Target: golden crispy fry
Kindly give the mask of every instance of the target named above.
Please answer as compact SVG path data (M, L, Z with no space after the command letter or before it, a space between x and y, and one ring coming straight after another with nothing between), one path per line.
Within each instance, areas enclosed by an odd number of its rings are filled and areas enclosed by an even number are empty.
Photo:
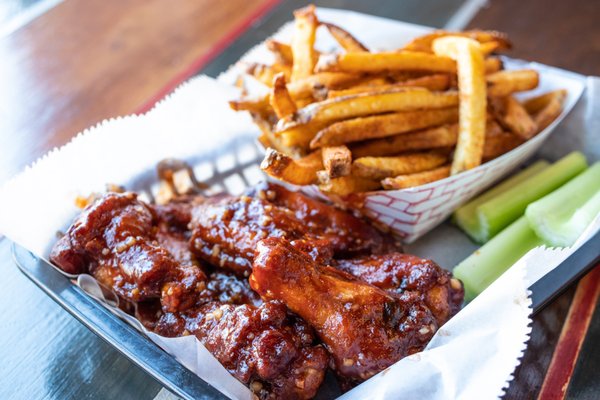
M272 92L270 98L270 103L274 110L278 118L282 118L289 115L294 114L297 110L296 105L294 101L291 97L287 89L285 77L283 74L278 74L274 79Z
M456 63L450 58L431 54L414 52L382 52L378 53L356 52L351 53L322 55L319 60L315 69L319 72L330 71L364 73L375 73L387 71L402 70L411 70L452 73L456 72Z
M333 89L340 88L357 81L362 77L356 74L329 72L315 74L308 77L288 84L288 90L294 99L303 98L313 96L317 90L326 89Z
M279 42L272 39L266 40L266 45L269 50L275 54L277 64L292 65L293 63L293 55L291 46L287 44ZM318 59L320 52L314 49L316 59Z
M490 41L492 42L480 43L480 47L481 51L484 56L487 56L493 53L497 50L501 50L502 43L501 43L497 41Z
M502 155L524 143L524 140L520 138L514 134L510 132L501 132L501 133L494 135L486 137L485 147L484 145L483 159L486 161L496 158Z
M529 114L535 114L539 112L544 108L554 99L556 99L562 104L567 95L567 91L563 89L560 89L543 94L526 100L523 105Z
M320 151L316 151L302 158L295 160L288 156L269 147L266 151L265 157L260 166L261 169L271 176L286 182L298 185L309 185L317 182L317 171L322 170L323 166Z
M438 148L453 147L456 143L458 132L458 124L452 124L423 130L414 132L409 132L380 139L370 140L351 147L352 156L356 158L371 156L377 157L382 156L388 156L410 151L421 150L426 150Z
M502 97L507 96L515 92L530 90L538 86L539 80L539 74L533 70L504 70L488 75L486 79L488 86L487 92L490 97Z
M388 77L367 75L352 84L352 87L360 86L363 87L378 87L384 85L390 84Z
M292 68L291 81L296 81L312 75L317 60L317 56L314 50L314 45L318 23L315 13L315 5L310 5L294 12L295 22L295 29L291 47L292 51L293 63Z
M352 35L349 32L338 26L330 23L320 23L327 28L329 32L346 52L368 52L368 49L359 41Z
M265 115L271 112L269 100L269 96L265 96L256 98L244 97L237 100L233 100L229 101L229 104L232 109L236 111L247 111L260 114Z
M448 36L434 40L433 49L435 53L456 59L458 67L458 76L460 97L459 114L459 136L451 170L453 175L476 167L481 164L483 151L486 121L486 93L485 74L483 58L479 43L475 40L463 37Z
M311 141L314 137L316 132L317 132L325 126L324 124L308 124L306 125L299 125L289 128L282 132L276 132L276 134L286 146L304 149L308 149Z
M278 64L268 65L255 63L247 66L246 72L251 75L255 77L259 81L267 86L271 87L274 79L277 74L282 73L285 75L286 79L289 79L291 73L291 69L289 65Z
M539 132L546 128L549 125L559 116L562 111L562 101L556 97L551 99L549 103L541 110L533 116L536 126L537 124L537 131Z
M489 57L484 60L486 74L491 74L500 71L503 67L503 63L501 59L497 57Z
M340 196L345 196L354 193L366 192L376 190L381 188L381 185L379 181L352 175L349 175L333 179L330 179L326 171L319 171L318 177L321 182L319 186L320 190L326 193L339 195Z
M332 90L328 92L327 98L333 98L355 94L369 92L384 92L398 88L409 87L420 87L435 91L440 91L448 89L450 82L450 77L446 74L435 74L422 77L394 83L385 83L374 86L372 84L364 85L356 85L348 89Z
M454 92L433 92L420 88L401 88L382 93L365 93L327 100L312 104L300 110L291 117L280 120L277 127L279 133L296 126L307 124L322 124L344 119L388 112L401 111L410 111L420 109L434 109L451 107L458 105L458 94Z
M422 52L433 53L432 42L437 39L448 36L457 36L470 38L482 43L494 42L494 50L501 50L510 49L512 46L506 35L500 32L475 30L460 32L437 30L430 34L418 37L406 45L403 50Z
M521 104L511 96L497 98L495 97L490 98L490 107L497 120L506 128L518 136L526 140L527 140L534 136L537 131L537 125Z
M287 89L291 97L297 101L312 97L316 90L321 90L324 88L335 88L344 86L360 79L360 75L341 73L319 73L295 82L291 82L287 84ZM237 111L244 110L264 113L269 112L270 106L270 96L266 96L251 98L243 98L239 100L230 101L231 108Z
M354 175L372 179L382 179L388 177L415 173L433 169L448 162L448 153L445 151L432 151L389 157L364 157L356 159L353 163L352 169Z
M352 155L349 149L345 146L334 146L332 147L324 147L322 150L322 159L324 167L330 178L340 178L338 177L349 175L351 171Z
M318 132L310 144L313 149L318 147L336 145L370 139L383 137L449 123L458 121L458 111L455 107L442 109L410 111L344 120L333 124Z
M291 65L293 64L293 55L292 50L290 46L272 39L270 39L266 41L267 48L273 53L275 54L278 63L282 64Z
M448 177L450 173L450 165L446 165L427 171L411 174L401 175L394 177L390 177L386 178L381 182L384 189L393 190L403 189L422 185Z
M384 138L371 140L359 143L351 147L351 151L354 158L370 156L374 157L395 155L406 152L412 151L454 147L456 145L458 134L458 124L452 124L418 131L405 133ZM502 133L502 129L495 121L489 120L486 126L486 141L489 136L497 135Z
M251 113L252 118L254 123L258 126L261 131L261 135L259 137L259 142L266 148L271 147L275 149L280 152L294 156L298 153L295 148L284 145L282 139L274 134L271 129L271 125L264 117L259 114Z

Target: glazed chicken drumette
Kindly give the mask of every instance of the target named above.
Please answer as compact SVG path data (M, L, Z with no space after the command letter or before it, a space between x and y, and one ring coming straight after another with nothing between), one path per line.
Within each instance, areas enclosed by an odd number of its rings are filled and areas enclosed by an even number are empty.
M240 197L221 195L216 197L180 196L165 205L147 204L132 193L108 193L86 208L52 249L51 260L69 274L91 273L104 287L119 295L122 309L133 314L150 330L167 337L195 335L229 372L246 384L261 398L309 399L315 396L328 367L332 367L346 390L409 354L422 350L439 327L458 311L463 297L462 284L432 261L401 253L394 240L351 214L274 184L263 183Z

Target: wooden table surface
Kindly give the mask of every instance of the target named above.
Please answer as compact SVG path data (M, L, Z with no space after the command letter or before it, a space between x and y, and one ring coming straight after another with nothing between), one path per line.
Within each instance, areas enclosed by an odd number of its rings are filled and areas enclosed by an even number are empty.
M253 45L265 38L291 17L291 10L304 5L301 1L185 0L63 0L3 0L19 4L14 9L30 7L45 11L20 28L0 37L0 184L53 147L63 145L78 132L106 118L143 111L183 80L201 71L214 76L237 59ZM0 293L0 398L119 399L151 399L162 389L155 381L88 331L26 279L12 264L9 240L0 238L0 260L3 270L3 289ZM582 73L600 75L600 2L581 0L566 1L550 0L491 0L480 10L478 0L419 0L363 2L359 0L330 0L316 3L321 6L344 8L437 27L478 27L506 31L517 45L512 55L569 69ZM598 398L600 362L600 307L596 307L600 290L600 268L556 300L534 320L531 342L505 398L563 398Z

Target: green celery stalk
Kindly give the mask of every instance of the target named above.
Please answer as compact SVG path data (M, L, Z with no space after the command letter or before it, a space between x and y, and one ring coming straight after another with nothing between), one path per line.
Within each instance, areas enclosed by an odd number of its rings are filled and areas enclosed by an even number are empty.
M587 162L583 154L579 152L572 152L557 162L484 203L477 207L477 212L482 231L482 237L485 242L497 234L504 228L523 215L527 206L531 203L541 198L564 184L587 168Z
M529 226L527 219L523 216L509 226L455 267L452 274L463 282L465 290L465 298L468 302L478 295L518 260L530 250L544 243Z
M548 167L549 163L544 160L540 160L526 168L462 206L453 213L453 222L461 228L471 239L480 244L484 243L486 240L485 232L479 222L479 218L477 212L478 207L488 201L496 197L532 176L540 172Z
M549 244L553 246L567 247L573 245L586 228L600 212L600 161L555 191L528 206L526 210L526 216L532 229L536 232L536 234Z

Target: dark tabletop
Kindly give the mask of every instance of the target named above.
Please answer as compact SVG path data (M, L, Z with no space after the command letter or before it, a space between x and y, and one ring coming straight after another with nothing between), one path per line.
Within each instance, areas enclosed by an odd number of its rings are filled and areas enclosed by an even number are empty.
M108 117L142 111L185 79L200 72L216 75L291 18L291 11L305 4L299 1L191 0L114 0L0 0L0 66L0 184L51 148L64 144L78 132ZM0 296L0 399L24 398L91 399L152 399L161 389L160 385L81 325L21 274L12 262L9 241L0 237L0 262L4 271ZM315 2L322 6L348 9L436 27L477 27L506 31L516 44L513 56L542 62L587 74L600 75L600 1L493 0L480 7L486 1L438 0L386 0L380 1L330 0ZM531 343L505 397L530 399L542 392L544 398L598 398L600 362L600 308L596 307L600 290L600 268L571 288L534 319Z

